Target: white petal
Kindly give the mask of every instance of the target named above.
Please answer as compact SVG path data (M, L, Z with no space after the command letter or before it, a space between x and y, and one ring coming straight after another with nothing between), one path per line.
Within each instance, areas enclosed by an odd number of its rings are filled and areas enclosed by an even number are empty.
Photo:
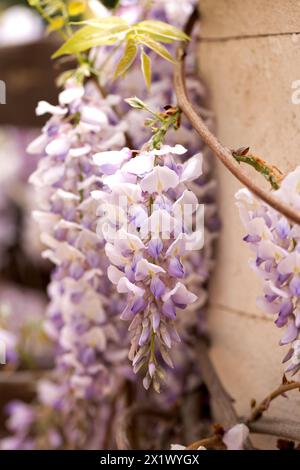
M106 337L104 332L102 328L96 327L92 327L89 331L85 333L81 339L89 346L100 351L104 351L106 347Z
M131 204L139 202L142 200L142 196L141 187L138 185L130 183L117 183L113 182L110 180L108 185L115 193L121 195L119 196L124 196L128 199L128 203ZM105 184L107 184L107 179L111 177L109 177L105 179Z
M155 156L147 153L145 154L141 154L135 157L130 159L128 162L123 165L122 170L124 172L126 172L134 174L140 176L142 176L148 173L152 170L154 166Z
M73 157L79 157L88 154L91 150L91 146L89 145L84 145L86 146L75 148L71 148L69 154Z
M62 105L68 105L74 101L83 97L85 90L84 92L84 87L80 86L76 86L78 87L73 87L67 88L59 94L59 103Z
M103 191L99 190L93 190L92 192L91 190L91 194L90 192L92 198L98 201L99 200L103 200L101 199L106 198L107 194Z
M136 235L134 234L129 233L124 229L123 228L118 231L115 243L115 246L122 251L128 250L135 251L145 248L145 246L141 239Z
M247 426L244 424L237 424L227 431L223 437L223 441L227 447L227 450L243 450L243 446L249 434L249 430Z
M55 183L60 180L64 174L65 170L65 166L63 165L59 165L46 169L39 169L39 168L33 173L31 175L29 179L29 182L34 185L40 187L42 187L46 185L51 185Z
M283 274L295 273L299 273L300 271L300 253L296 252L291 252L293 253L288 254L288 256L279 263L278 267L278 271Z
M203 157L201 153L199 153L188 160L183 166L183 170L180 178L182 182L187 181L191 181L197 179L202 173L202 165Z
M107 270L107 275L109 280L114 284L118 284L119 280L123 277L124 277L124 273L116 268L116 267L111 265Z
M175 303L181 304L188 305L196 301L198 297L194 294L188 291L188 290L182 283L178 282L174 288L170 291L165 294L162 299L165 302L171 298L173 299Z
M102 171L106 174L110 174L114 173L117 169L121 167L122 163L127 160L131 157L131 152L127 147L119 151L114 151L100 152L94 155L93 158L94 163L99 166L101 171Z
M250 220L247 226L247 229L250 235L257 235L263 239L264 240L271 240L272 238L272 234L270 230L267 226L265 220L261 217L257 217L251 220Z
M38 154L42 153L45 149L45 148L49 141L49 138L45 135L47 134L42 134L39 136L28 145L26 151L30 154Z
M57 156L66 154L69 150L69 144L67 140L62 138L59 138L52 140L47 146L45 150L47 154L53 156Z
M165 270L161 267L157 265L153 264L149 262L145 259L141 259L137 264L136 269L135 278L137 281L145 279L148 276L152 276L159 273L165 273Z
M241 188L235 193L235 197L237 201L239 201L243 203L246 203L251 205L254 201L254 197L252 193L246 188Z
M178 144L177 143L174 147L167 145L163 145L160 149L154 150L153 151L154 154L160 156L165 155L169 153L180 155L181 155L187 152L187 151L182 145Z
M141 296L144 294L145 290L139 287L132 283L124 276L119 281L117 287L118 292L121 293L132 293L136 296Z
M117 266L123 266L127 263L127 259L126 258L121 256L114 245L110 243L106 243L105 248L105 252L110 262Z
M81 120L89 124L104 125L108 124L108 119L105 113L98 108L93 106L83 106L82 110L81 111Z
M141 183L141 187L143 191L151 193L160 193L166 191L171 188L175 188L179 183L179 178L175 171L172 170L167 167L156 166L149 174L142 179Z
M171 450L185 450L186 448L185 446L178 444L171 444Z
M36 112L37 116L39 116L49 113L53 115L64 115L67 113L67 109L64 109L59 106L54 106L45 101L40 101L37 106L36 108Z
M60 216L51 212L35 211L33 211L32 214L33 219L38 223L40 228L41 232L47 231L53 228L54 225L60 220Z
M181 196L173 205L173 212L177 214L177 211L180 211L180 213L184 212L184 207L188 205L191 210L189 213L193 213L196 209L198 204L198 200L196 196L193 192L189 190L185 190Z
M277 245L276 245L269 240L263 240L259 243L258 250L258 256L262 259L273 259L273 258L278 262L286 256L287 252Z
M154 239L157 235L162 234L163 239L169 238L174 229L176 220L164 209L159 209L154 211L150 217L141 225L141 237L144 239L147 235L151 234Z
M169 247L166 253L166 257L173 256L180 256L185 252L186 236L185 234L180 234L176 239Z
M71 200L75 201L79 201L81 197L73 193L66 191L65 191L60 188L59 188L54 194L67 201L67 200L71 201Z

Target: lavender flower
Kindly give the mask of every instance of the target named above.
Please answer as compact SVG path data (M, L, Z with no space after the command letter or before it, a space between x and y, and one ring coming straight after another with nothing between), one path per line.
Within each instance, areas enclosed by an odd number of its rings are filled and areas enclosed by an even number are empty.
M42 135L30 147L31 151L43 154L38 168L31 180L38 189L39 211L34 214L41 228L43 242L48 246L44 256L53 261L56 266L49 289L50 301L46 331L58 343L56 381L39 386L38 403L34 410L33 424L26 431L20 428L10 445L22 448L101 447L111 418L111 403L116 402L116 409L120 411L124 403L121 387L124 377L133 378L125 363L128 350L128 335L118 317L124 306L123 293L117 294L106 277L107 262L102 249L111 242L95 237L97 202L90 197L90 191L99 190L109 197L114 178L116 183L123 166L130 163L132 151L122 151L122 166L118 161L119 150L124 146L124 128L135 129L132 136L135 148L139 148L147 139L140 115L125 109L126 115L122 123L110 106L118 104L118 97L109 95L106 100L101 99L90 82L85 89L70 82L60 97L60 106L52 106L42 101L38 108L38 113L50 112L52 117L45 127ZM172 316L177 307L173 297L185 295L194 301L195 297L184 290L186 285L199 295L199 299L186 307L185 314L177 318L181 337L185 339L196 326L203 333L203 315L201 310L206 300L205 284L213 264L212 244L218 229L215 204L215 184L211 177L210 159L204 159L203 175L194 182L188 181L189 187L206 206L205 223L205 246L201 252L189 252L182 263L180 254L166 257L164 272L155 274L153 283L148 278L135 281L136 287L145 284L150 295L162 305L166 304L170 317L163 314L158 326L161 345L165 349L158 354L169 358L167 344L178 340ZM186 345L177 348L176 371L170 378L170 389L162 398L169 404L199 380L198 367ZM150 106L157 107L175 100L169 89L172 69L162 61L156 61ZM187 122L185 120L179 131L170 134L167 141L172 147L178 141L189 147L189 154L197 153L203 146ZM169 242L155 239L146 252L142 247L138 250L143 274L153 259L162 257ZM129 75L127 80L109 88L110 92L126 97L135 94L144 97L146 90L137 91L137 81ZM185 160L185 155L176 155L176 166L168 163L173 157L169 155L156 158L159 164L178 174ZM188 85L195 102L203 103L204 91L198 79L190 76ZM152 14L158 19L173 12L169 7L174 0L156 3ZM130 215L131 227L146 218L140 200ZM157 389L160 367L149 361L145 384L150 385L151 373ZM91 155L107 151L105 166L101 168L93 164ZM183 25L194 1L186 0L182 11L176 17ZM135 0L125 7L138 16L144 12ZM34 424L46 420L49 432L43 437ZM135 318L141 319L141 295L135 305ZM212 120L212 115L200 106L199 110L209 125ZM178 188L169 188L166 195L173 202ZM192 53L188 65L190 75L194 72L195 60ZM126 176L140 182L143 176L128 172ZM143 392L134 386L139 399L144 399ZM165 278L169 278L172 285L163 286ZM171 207L162 207L160 211L171 212ZM121 290L129 288L125 279ZM105 221L103 214L99 214L102 226ZM112 209L117 201L113 200L108 208ZM122 246L128 259L131 254ZM144 336L146 342L148 333L145 326ZM144 326L135 324L135 331ZM118 263L111 268L120 268ZM170 294L177 286L177 291Z
M236 196L242 222L247 230L247 235L243 238L250 246L255 255L255 259L251 262L251 266L263 281L264 295L258 298L258 306L265 312L276 316L275 324L279 328L285 328L285 332L280 341L281 345L291 344L291 348L283 361L291 360L286 370L295 373L300 369L299 344L300 312L300 233L299 228L273 209L253 196L247 189L241 189ZM285 177L275 195L286 203L299 210L300 206L299 188L300 182L300 166Z
M191 238L204 234L192 234L191 220L182 216L186 208L190 208L190 215L196 211L198 203L196 196L188 189L187 184L200 176L202 167L201 155L196 155L184 164L176 163L173 155L185 153L185 149L178 145L174 147L166 146L150 151L142 151L137 155L126 148L118 152L101 152L92 157L102 172L108 174L103 179L104 191L93 191L93 197L101 201L99 231L106 241L105 251L111 264L108 270L108 277L117 287L117 292L127 294L127 304L121 316L123 320L131 321L130 329L132 336L129 358L133 361L134 373L146 365L147 371L143 384L148 389L152 381L155 389L159 391L159 380L163 375L155 354L155 343L165 362L171 367L174 367L168 351L173 343L180 341L174 325L177 309L184 309L196 300L197 296L188 290L183 281L185 274L182 258L187 248L196 242Z
M55 268L48 291L51 301L45 326L47 333L57 344L57 368L60 386L65 391L57 405L68 423L66 437L69 444L84 446L89 432L86 428L95 426L98 419L92 421L86 417L91 414L100 412L101 406L106 407L105 399L117 395L130 373L126 365L128 346L126 331L118 317L124 306L118 294L113 291L106 277L107 262L103 254L103 243L96 237L96 203L90 196L91 191L102 186L101 178L102 174L93 163L91 155L105 149L122 147L125 142L124 132L125 126L117 117L111 107L117 101L116 97L101 98L91 82L84 87L73 82L69 82L59 97L59 106L53 106L41 101L37 109L38 114L49 112L53 115L45 126L41 135L29 146L28 152L42 154L37 170L29 178L37 191L40 208L32 213L41 230L41 240L46 247L43 256L53 262ZM82 400L88 400L85 406L80 405Z

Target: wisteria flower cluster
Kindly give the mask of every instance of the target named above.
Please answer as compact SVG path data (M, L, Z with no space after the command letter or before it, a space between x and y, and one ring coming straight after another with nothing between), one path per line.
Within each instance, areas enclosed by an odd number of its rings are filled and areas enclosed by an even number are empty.
M124 125L115 115L111 106L119 99L112 96L102 101L92 84L86 88L70 81L59 97L59 106L52 106L45 102L38 103L37 114L51 113L52 117L45 126L41 135L29 147L27 151L41 155L38 167L29 180L37 190L40 209L33 214L40 227L42 241L47 248L42 255L56 265L48 291L51 301L45 326L47 333L57 344L57 371L61 377L57 383L52 384L52 389L57 389L52 406L69 417L71 431L66 438L68 442L81 443L87 435L86 422L93 426L93 422L87 418L93 409L99 410L99 404L110 394L117 393L128 370L126 366L128 343L125 328L119 322L119 315L122 308L122 300L110 288L110 284L105 275L107 264L105 257L101 256L103 245L96 235L96 204L89 194L101 184L101 174L93 163L91 155L100 150L121 147L125 144ZM80 400L87 400L87 409L80 404ZM74 419L80 420L81 425L74 425Z
M179 341L178 329L183 342L189 335L205 331L202 308L206 301L206 283L213 265L212 244L219 227L215 202L215 183L211 178L211 166L205 157L207 152L185 120L177 132L170 132L165 144L153 148L148 145L149 129L145 132L140 112L132 111L120 103L120 96L129 97L133 81L129 78L114 85L106 83L108 91L105 98L95 85L99 77L85 78L84 86L75 79L68 80L59 96L59 106L54 106L42 100L37 107L37 115L51 114L41 134L28 148L29 152L40 156L38 167L30 179L37 192L38 209L33 214L40 228L42 243L47 247L42 256L55 265L48 291L50 298L45 329L57 346L54 381L40 381L37 406L33 407L17 402L10 407L10 429L16 436L2 444L7 448L81 448L92 445L100 449L113 428L115 416L125 406L128 381L133 388L133 396L141 398L145 392L140 389L128 361L128 351L135 373L142 369L146 373L143 383L147 389L152 385L157 392L164 374L161 363L173 368L170 352L172 344ZM170 386L161 398L174 401L191 386L199 385L199 372L189 347L178 348ZM156 110L175 101L169 89L172 69L157 57L158 73L153 78L151 99ZM196 219L196 208L199 203L206 203L205 224L196 237L193 230ZM168 8L170 2L163 2L150 12L154 17L165 20L173 9ZM203 88L192 77L188 84L197 103L203 99ZM139 21L144 12L135 1L119 9L121 14L135 10ZM194 2L189 0L184 3L179 23L184 22ZM50 432L43 436L37 423L45 423ZM199 107L207 122L212 123L211 114ZM130 334L121 318L130 322ZM204 159L199 155L188 158L203 149ZM189 209L189 217L184 219L185 207ZM130 141L134 150L128 148L126 140ZM203 251L192 250L203 245ZM146 96L144 86L140 96ZM187 151L178 141L189 147ZM91 444L93 434L96 442Z
M144 386L148 389L152 380L155 389L159 391L159 378L162 374L155 356L155 342L159 346L159 350L164 360L169 366L174 367L168 352L173 342L179 340L174 324L177 308L183 309L196 300L197 296L189 291L181 280L186 276L181 259L187 248L192 249L195 242L188 239L192 235L203 238L203 233L192 234L192 214L197 210L198 200L192 191L187 188L187 183L200 177L202 165L201 155L196 155L184 164L177 164L173 157L174 154L181 154L186 151L181 145L173 147L166 146L150 151L141 151L138 155L126 148L118 152L107 152L94 155L94 161L106 176L103 180L104 186L108 191L95 191L92 196L101 202L100 209L102 213L99 229L106 241L105 251L111 264L108 270L108 277L117 287L118 292L127 294L127 304L122 314L122 319L131 321L130 329L132 336L131 349L129 355L136 372L146 364L148 370L144 380ZM183 212L189 208L189 218Z
M296 373L300 368L299 330L300 326L300 235L299 226L292 223L273 209L253 196L247 189L241 189L236 196L241 218L247 232L244 240L248 243L255 255L255 259L251 261L251 267L263 281L264 295L258 298L258 305L265 312L276 316L275 324L279 328L285 328L285 332L280 341L281 345L292 345L283 362L290 361L286 371ZM300 167L297 167L294 171L288 174L283 180L279 189L275 193L277 197L283 200L288 204L298 210L300 209L300 198L299 194L300 180Z

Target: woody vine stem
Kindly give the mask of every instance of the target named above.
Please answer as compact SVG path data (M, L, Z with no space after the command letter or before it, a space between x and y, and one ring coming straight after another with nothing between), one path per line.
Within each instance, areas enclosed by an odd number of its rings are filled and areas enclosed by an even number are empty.
M185 80L185 58L187 45L183 43L177 48L177 57L178 61L175 66L174 79L174 84L178 105L181 110L186 116L203 141L207 144L214 154L233 175L255 195L293 222L300 224L300 213L280 201L274 194L258 185L242 171L239 163L247 163L264 176L275 190L279 187L279 183L283 176L277 168L248 153L249 149L242 149L235 151L231 151L223 146L205 124L202 119L197 113L188 97ZM239 419L232 404L232 400L222 385L211 361L208 354L208 346L203 340L197 347L198 357L202 367L202 374L211 396L213 410L216 420L226 426L231 426L241 421L245 421L251 431L288 438L295 440L300 440L300 433L297 429L299 424L289 421L280 421L263 417L263 413L268 409L271 401L291 390L300 389L300 383L298 382L284 380L282 384L272 392L258 405L253 407L251 414L247 420ZM221 437L217 430L210 438L197 441L189 445L187 449L196 449L200 446L217 449L223 446ZM187 34L191 33L199 18L199 13L197 7L188 20L185 30ZM251 443L247 442L247 447L251 449Z
M254 167L264 175L269 181L274 189L276 189L276 177L280 181L280 172L274 167L268 164L262 160L252 155L244 155L243 152L235 151L231 151L223 146L218 140L216 136L209 130L201 118L197 113L187 95L185 79L185 58L187 45L183 43L177 48L177 57L178 61L175 66L174 81L174 85L178 103L179 106L201 138L229 171L245 186L255 195L293 222L300 225L300 212L293 209L282 202L271 192L263 188L254 182L247 174L242 171L238 162L244 162L249 164ZM186 32L190 33L193 29L199 18L198 10L195 9L186 26Z

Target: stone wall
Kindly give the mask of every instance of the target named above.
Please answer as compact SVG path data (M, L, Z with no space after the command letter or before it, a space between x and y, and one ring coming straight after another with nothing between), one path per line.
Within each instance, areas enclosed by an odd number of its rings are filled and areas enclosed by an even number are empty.
M200 0L200 9L202 21L201 36L199 43L199 71L210 92L210 104L216 116L218 135L222 143L233 149L248 145L254 153L276 165L285 172L300 164L300 105L292 104L292 82L300 79L300 0ZM219 184L219 205L223 226L218 248L218 264L211 283L209 319L213 342L212 358L226 387L235 400L237 410L242 415L248 415L250 398L261 399L279 384L283 371L281 361L286 349L277 345L282 332L273 325L274 319L263 314L256 306L256 296L261 294L260 283L247 264L250 254L249 248L242 242L243 230L234 201L234 194L241 185L225 168L218 164L217 173ZM289 417L300 421L300 398L296 392L291 392L288 399L280 398L275 401L268 412L268 416L283 418ZM264 184L260 177L249 168L250 175Z

